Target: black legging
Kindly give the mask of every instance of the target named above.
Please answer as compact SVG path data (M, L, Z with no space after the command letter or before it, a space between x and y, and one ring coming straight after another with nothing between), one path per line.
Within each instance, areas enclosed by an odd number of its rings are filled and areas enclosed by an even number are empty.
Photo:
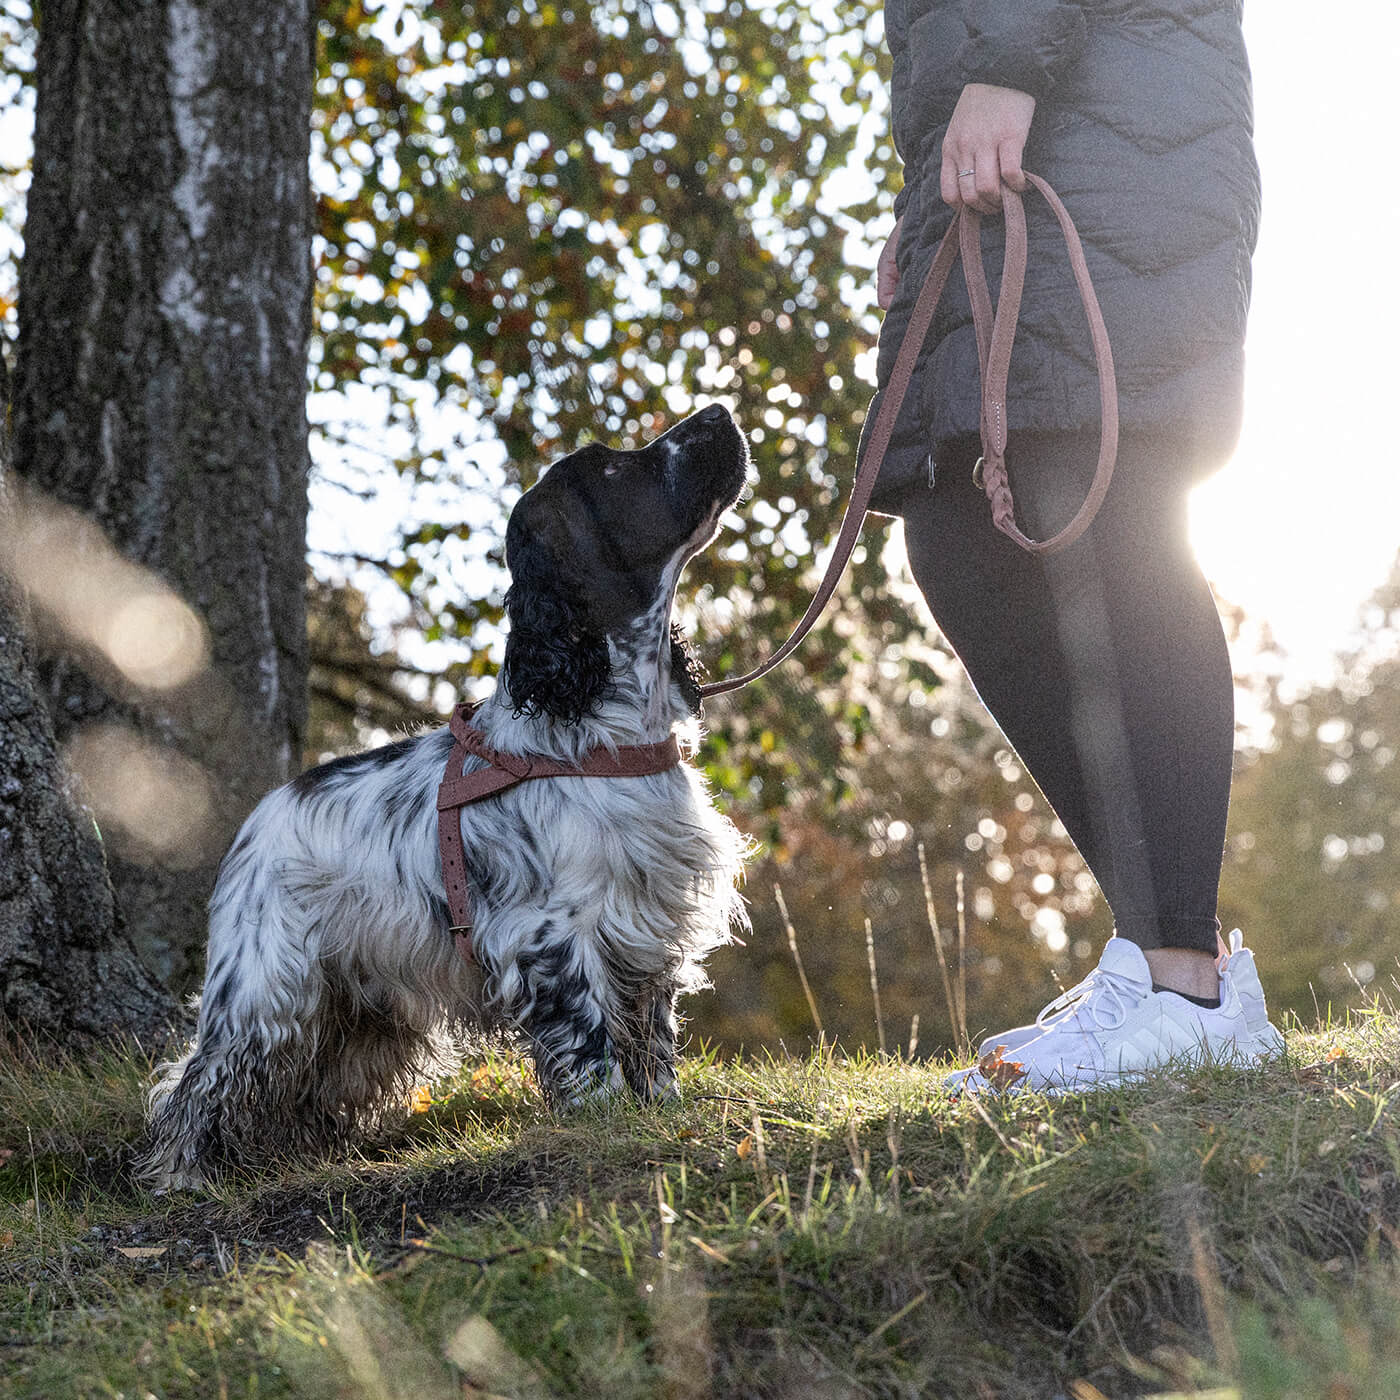
M993 527L987 500L971 479L977 444L956 444L940 454L933 488L915 487L900 502L912 572L940 629L964 664L979 695L1074 841L1107 898L1119 934L1145 948L1216 949L1216 905L1230 787L1234 718L1232 674L1224 634L1209 587L1193 556L1188 537L1187 496L1191 482L1178 450L1140 438L1124 440L1110 493L1088 533L1062 553L1042 558L1023 551ZM1008 465L1019 521L1028 534L1042 539L1067 522L1081 501L1096 459L1097 438L1048 433L1021 436L1010 444Z

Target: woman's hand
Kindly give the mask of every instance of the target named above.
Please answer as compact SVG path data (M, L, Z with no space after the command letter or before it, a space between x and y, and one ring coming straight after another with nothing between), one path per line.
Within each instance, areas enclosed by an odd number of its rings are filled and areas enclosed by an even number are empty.
M896 260L902 217L897 219L891 232L886 241L877 261L877 304L881 310L888 310L893 301L898 284L899 276Z
M1036 104L1034 97L1017 89L973 83L964 87L946 131L942 147L941 192L944 202L958 210L966 205L986 215L1000 212L1002 182L1021 193L1027 185L1020 165Z

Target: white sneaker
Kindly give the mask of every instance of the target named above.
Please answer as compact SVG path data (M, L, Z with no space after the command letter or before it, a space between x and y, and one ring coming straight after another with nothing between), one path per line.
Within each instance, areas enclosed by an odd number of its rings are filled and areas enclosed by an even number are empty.
M1083 981L1047 1005L1032 1023L982 1041L977 1065L949 1076L944 1083L951 1090L1005 1091L1030 1089L1052 1093L1108 1087L1133 1081L1168 1062L1250 1064L1282 1053L1283 1038L1270 1023L1252 952L1243 947L1242 933L1235 929L1219 960L1221 1006L1217 1009L1201 1007L1172 992L1154 992L1148 963L1137 945L1117 936L1108 940L1098 965Z

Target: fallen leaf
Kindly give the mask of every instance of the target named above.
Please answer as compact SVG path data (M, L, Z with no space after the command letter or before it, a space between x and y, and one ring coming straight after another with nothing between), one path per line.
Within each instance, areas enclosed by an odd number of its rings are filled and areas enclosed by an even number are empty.
M736 1154L740 1160L747 1159L753 1150L753 1138L751 1134L747 1134L736 1146Z
M1329 1049L1325 1057L1326 1063L1336 1063L1348 1060L1350 1057L1348 1050L1343 1046L1337 1045Z
M0 1248L8 1248L13 1246L15 1238L13 1231L7 1230L0 1234Z
M473 1070L471 1078L471 1086L474 1092L485 1093L492 1091L496 1086L496 1076L490 1067L483 1065Z
M1338 1143L1332 1139L1327 1139L1319 1144L1317 1150L1317 1154L1321 1157L1329 1155L1336 1150Z
M1324 1262L1321 1266L1323 1270L1329 1273L1335 1274L1343 1272L1346 1266L1344 1260L1339 1257L1335 1257Z
M1086 1380L1080 1379L1073 1379L1069 1385L1069 1391L1074 1400L1108 1400L1102 1391Z
M977 1063L978 1072L995 1088L1004 1092L1028 1075L1022 1063L1004 1059L1005 1045L997 1045L993 1051L980 1057Z
M1254 1154L1249 1157L1246 1164L1249 1172L1253 1174L1260 1174L1268 1166L1269 1158L1261 1154Z
M409 1095L409 1109L414 1114L423 1114L428 1112L432 1104L430 1086L425 1084L416 1086Z
M128 1258L135 1259L145 1259L158 1258L166 1252L167 1247L135 1246L124 1247L116 1246L116 1252Z

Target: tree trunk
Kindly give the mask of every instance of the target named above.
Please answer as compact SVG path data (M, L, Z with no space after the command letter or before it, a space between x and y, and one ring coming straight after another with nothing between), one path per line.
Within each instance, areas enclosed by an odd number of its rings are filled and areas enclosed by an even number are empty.
M33 673L22 630L23 599L0 572L0 1024L8 1032L71 1048L134 1034L153 1051L180 1017L176 1002L146 971L121 929L97 831L90 815L71 800L60 767L51 725ZM0 356L0 540L11 538L14 513L4 421L8 387L4 359Z
M95 784L117 903L146 962L178 989L194 980L204 943L205 907L220 853L255 800L296 771L305 725L304 551L307 477L306 368L312 282L309 117L313 71L311 0L45 0L40 24L34 166L20 279L14 465L45 496L88 514L125 558L154 572L196 611L208 630L208 666L191 682L125 669L111 647L47 621L41 677L56 731L89 787ZM80 562L68 585L75 597L105 593L105 574ZM148 643L162 643L162 613L147 614Z

